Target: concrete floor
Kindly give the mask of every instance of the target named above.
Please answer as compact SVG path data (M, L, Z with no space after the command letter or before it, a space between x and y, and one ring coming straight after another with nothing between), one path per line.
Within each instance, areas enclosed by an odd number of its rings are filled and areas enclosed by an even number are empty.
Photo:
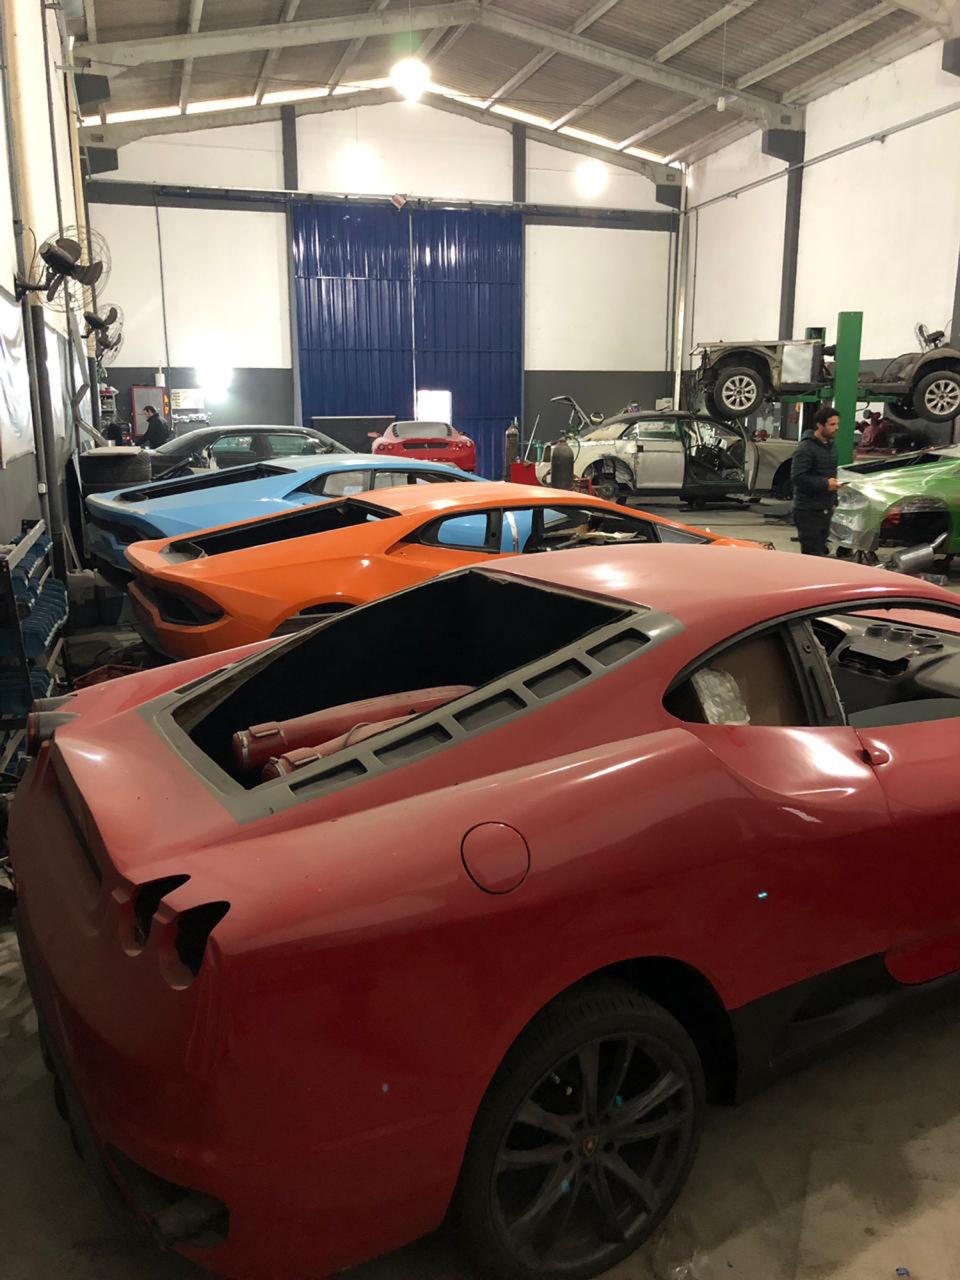
M960 1008L960 1003L902 1024L779 1084L741 1109L712 1109L693 1177L668 1222L648 1248L608 1275L610 1280L891 1280L905 1267L913 1280L960 1280ZM11 931L0 927L0 1275L0 1280L199 1280L205 1274L175 1255L161 1255L106 1213L89 1184L53 1104L50 1078L42 1067L34 1017ZM347 1280L486 1280L467 1269L443 1234L351 1271ZM782 550L796 550L790 526L764 522L762 511L724 510L684 515L671 503L653 509L727 534L768 538Z

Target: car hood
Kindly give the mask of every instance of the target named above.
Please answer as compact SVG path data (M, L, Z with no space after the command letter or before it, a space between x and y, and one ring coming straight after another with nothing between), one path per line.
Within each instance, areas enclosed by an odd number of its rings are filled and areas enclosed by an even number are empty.
M949 503L960 500L960 463L940 463L917 465L866 475L848 471L840 473L841 481L863 494L872 502L888 504L901 498L911 496L925 496L937 498Z

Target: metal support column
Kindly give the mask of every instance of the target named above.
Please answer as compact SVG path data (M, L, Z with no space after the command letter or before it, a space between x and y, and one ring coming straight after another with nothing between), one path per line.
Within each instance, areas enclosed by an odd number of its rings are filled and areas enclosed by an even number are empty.
M514 123L512 129L512 172L513 202L518 205L526 202L526 127L521 123Z
M804 171L802 165L804 145L804 135L799 136L799 159L797 165L788 171L787 180L779 323L779 339L784 340L792 339L794 326L799 236Z
M281 131L283 174L283 183L286 190L295 191L299 188L298 167L298 149L296 111L294 105L286 104L281 107Z
M293 389L293 421L298 424L303 424L300 368L299 328L297 310L296 269L294 247L292 208L288 202L284 214L286 239L288 286L288 321ZM284 105L281 109L281 132L284 187L289 191L297 191L299 187L298 144L296 111L292 105Z
M840 417L840 427L836 440L838 463L842 465L849 464L853 460L854 432L858 399L863 312L842 312L838 314L834 386L834 405Z
M37 370L37 387L44 454L47 466L47 501L50 514L50 534L53 544L52 550L54 574L65 582L68 563L67 559L63 495L57 465L57 444L55 435L50 383L47 372L47 351L44 309L39 303L31 303L28 308L33 336Z

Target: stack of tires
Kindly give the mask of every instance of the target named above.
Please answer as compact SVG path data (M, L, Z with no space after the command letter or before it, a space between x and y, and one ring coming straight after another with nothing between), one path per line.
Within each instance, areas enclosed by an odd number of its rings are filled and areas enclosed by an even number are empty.
M112 446L98 448L79 454L79 465L82 490L85 495L106 492L151 480L151 465L149 452L134 446Z

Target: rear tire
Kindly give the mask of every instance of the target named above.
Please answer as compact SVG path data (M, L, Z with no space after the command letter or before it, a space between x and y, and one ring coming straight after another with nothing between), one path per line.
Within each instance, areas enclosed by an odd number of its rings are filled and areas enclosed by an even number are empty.
M960 373L952 369L938 369L923 376L916 385L913 394L913 405L918 415L926 421L938 423L948 422L960 416Z
M479 1275L510 1280L590 1280L632 1253L653 1233L679 1195L694 1161L703 1119L704 1081L701 1061L689 1036L670 1014L623 983L585 983L557 998L533 1020L512 1047L482 1101L467 1147L455 1201L455 1213L466 1254Z
M733 366L721 369L710 392L710 400L715 411L723 418L745 418L757 411L769 393L768 380L754 368Z

